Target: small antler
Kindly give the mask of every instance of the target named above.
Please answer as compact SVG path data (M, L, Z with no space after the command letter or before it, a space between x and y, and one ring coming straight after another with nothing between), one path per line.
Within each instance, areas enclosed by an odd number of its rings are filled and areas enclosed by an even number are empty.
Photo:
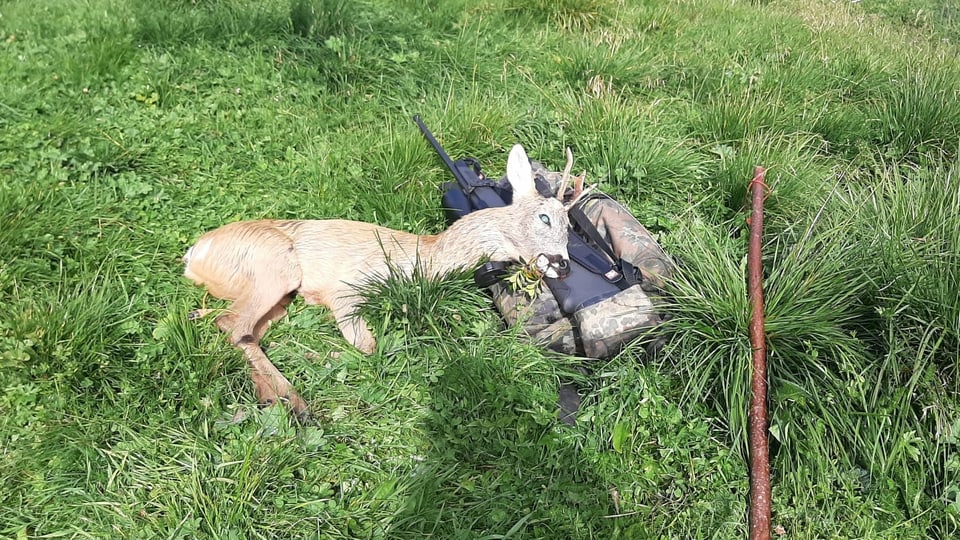
M585 170L578 176L573 176L573 195L571 200L565 203L565 207L568 209L572 207L582 198L597 186L591 186L584 188L586 173ZM567 146L566 151L567 161L564 169L562 175L557 192L557 198L563 203L571 178L570 174L573 164L573 155L571 149Z
M586 170L584 173L579 177L574 177L579 180L581 187L578 191L576 189L574 196L565 206L568 209L572 208L575 205L585 196L595 189L597 185L593 185L583 188L583 182L585 178Z
M562 202L563 202L569 182L570 174L573 164L573 155L571 149L567 146L566 151L567 160L557 192L557 198Z

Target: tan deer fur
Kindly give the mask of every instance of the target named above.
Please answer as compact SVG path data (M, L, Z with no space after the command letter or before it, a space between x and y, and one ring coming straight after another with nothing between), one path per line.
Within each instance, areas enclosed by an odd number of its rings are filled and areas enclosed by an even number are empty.
M502 261L532 261L548 277L564 277L568 257L567 244L569 222L564 204L558 200L537 194L529 161L521 145L514 146L508 158L507 175L514 192L512 205L476 211L461 218L440 234L421 236L361 222L341 220L262 220L231 223L204 234L185 254L185 276L208 290L211 295L233 302L224 314L217 317L217 324L246 355L259 401L265 404L285 400L296 413L303 413L308 406L258 346L270 323L282 317L294 295L301 294L307 304L322 304L331 310L344 337L359 350L369 354L375 350L376 342L366 323L355 313L361 300L356 289L365 282L386 279L391 267L409 276L418 265L425 276L438 278L456 269L474 266L483 260Z

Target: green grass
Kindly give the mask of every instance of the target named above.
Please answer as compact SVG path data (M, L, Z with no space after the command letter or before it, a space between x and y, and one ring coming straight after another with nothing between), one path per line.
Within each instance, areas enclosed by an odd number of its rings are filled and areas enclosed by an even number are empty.
M891 21L905 26L913 31L918 31L929 38L955 44L960 37L960 8L951 2L940 0L922 0L918 1L898 0L875 0L864 4L864 9L872 13L876 13Z
M765 252L773 477L773 523L792 538L947 538L960 530L960 299L960 186L960 97L956 9L946 2L533 1L228 0L141 2L129 0L10 1L0 7L0 337L0 536L14 538L737 538L746 535L747 300L745 290L746 188L755 164L769 168ZM519 341L466 273L435 284L414 276L370 288L364 313L379 340L378 351L367 358L347 347L326 311L297 302L265 339L271 358L314 407L314 422L297 426L282 409L259 409L241 357L209 322L186 319L192 308L222 306L182 278L181 254L204 231L230 221L263 217L360 219L422 234L444 228L438 185L450 178L410 120L420 113L452 155L479 157L490 175L502 175L508 147L523 142L531 156L559 169L568 145L588 179L627 203L678 261L666 347L653 357L634 347L607 361L589 363L545 353ZM581 384L585 403L576 427L556 422L556 384L570 379Z

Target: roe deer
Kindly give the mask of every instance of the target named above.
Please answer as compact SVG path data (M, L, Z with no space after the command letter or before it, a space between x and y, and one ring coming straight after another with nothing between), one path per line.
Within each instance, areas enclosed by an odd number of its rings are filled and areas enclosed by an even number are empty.
M342 220L262 220L231 223L204 234L184 255L186 277L207 288L211 295L234 302L216 323L246 355L259 402L269 404L284 400L299 415L308 407L258 345L270 323L282 317L292 299L299 293L307 304L320 304L330 308L345 339L367 355L375 350L375 339L365 322L357 314L358 286L368 281L385 279L392 267L409 276L417 266L428 278L438 278L454 270L469 267L483 261L531 261L548 277L563 277L568 270L568 209L559 199L543 197L536 191L531 166L523 147L516 144L508 156L507 177L513 189L512 205L473 212L455 222L441 234L420 236L367 223Z

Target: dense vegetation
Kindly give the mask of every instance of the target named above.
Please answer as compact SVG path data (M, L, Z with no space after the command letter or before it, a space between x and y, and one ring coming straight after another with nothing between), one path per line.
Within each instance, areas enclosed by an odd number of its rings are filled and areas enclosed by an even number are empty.
M960 528L960 75L958 10L947 1L886 2L666 0L194 0L7 0L0 8L0 353L0 536L103 538L667 538L744 537L747 493L744 434L750 351L747 335L745 193L754 164L769 168L765 249L773 454L773 516L777 534L792 538L949 537ZM280 408L258 408L241 357L208 322L187 321L191 308L221 305L181 278L180 256L201 232L235 219L347 217L426 234L444 228L437 185L449 177L411 122L420 113L454 156L475 155L493 175L503 173L506 149L516 142L556 169L569 145L591 181L627 203L678 261L667 346L652 358L637 346L580 374L580 360L549 355L516 339L466 274L437 283L391 281L364 307L381 345L369 358L348 348L325 311L295 302L290 317L269 332L270 356L314 406L316 422L300 427ZM556 383L572 378L585 388L584 408L573 428L556 422Z

